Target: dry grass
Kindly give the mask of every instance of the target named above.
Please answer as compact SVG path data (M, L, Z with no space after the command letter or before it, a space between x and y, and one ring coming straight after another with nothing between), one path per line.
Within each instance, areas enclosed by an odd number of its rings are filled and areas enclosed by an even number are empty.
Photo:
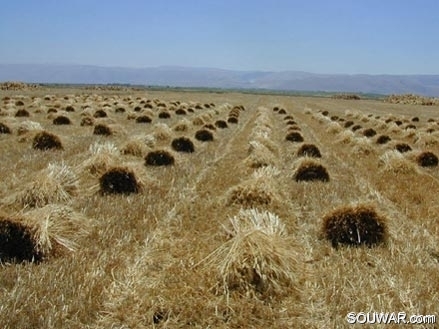
M1 284L0 322L3 328L219 328L349 328L345 315L351 311L404 311L408 314L436 314L439 285L437 278L439 247L437 231L439 181L437 167L420 168L415 157L425 150L437 154L437 145L415 142L423 133L435 136L437 114L433 107L397 106L371 100L353 102L322 98L224 93L115 89L111 86L54 89L43 86L40 90L0 93L1 120L14 133L0 136L2 148L0 196L2 211L8 214L0 217L20 224L0 224ZM19 195L45 173L49 164L68 164L79 178L75 192L41 207L25 207L20 201L6 202L13 194ZM339 209L354 208L364 204L386 222L385 240L372 248L357 242L369 241L372 231L361 222L351 221L347 231L336 224L334 238L339 248L335 249L322 233L322 219ZM297 153L302 143L286 143L287 119L297 122L307 143L317 145L324 153L323 163L312 157L330 173L330 182L296 182L293 177L299 161ZM99 178L114 167L132 172L142 187L138 194L116 195L99 193ZM376 145L377 137L366 138L348 128L335 136L325 131L332 118L346 119L346 108L352 121L369 120L365 126L393 139L385 145ZM215 143L201 143L192 138L199 127L190 122L197 116L203 117L203 125L226 119L239 116L238 123L215 132ZM33 135L47 127L62 140L65 148L63 152L38 152L30 147ZM96 124L119 125L130 134L114 134L110 137L92 135L93 127L80 127L81 118L91 118L96 109L103 109L110 117L94 119ZM145 166L144 156L151 150L165 150L175 157L175 165L164 167ZM20 262L11 253L10 241L1 237L14 235L25 238L23 251L27 260L39 258L41 263ZM183 136L194 140L196 152L184 156L172 150L172 140ZM23 101L33 120L22 125L38 129L19 135L18 128L27 118L14 118L17 100ZM69 117L75 125L55 127L46 115L49 108ZM154 117L152 124L140 125L114 111L123 107L130 113ZM171 138L160 139L158 133L162 127L167 131L179 123L185 123L186 132L178 133L171 129ZM407 143L415 150L405 154L386 153L398 143ZM415 135L410 137L404 128L416 114L419 118ZM53 210L57 206L80 217L64 216L57 220ZM382 123L389 118L398 130L393 134ZM344 234L356 247L345 247L339 240ZM369 153L358 153L357 143L366 143ZM173 115L166 121L157 117L164 109ZM173 113L180 108L188 112L184 118ZM67 105L74 106L75 112L63 112ZM226 101L246 108L223 105ZM147 103L152 107L151 114L145 111ZM277 115L285 107L288 115ZM333 143L345 137L346 143ZM33 253L37 244L41 254ZM170 126L155 126L156 121ZM136 140L136 147L126 146ZM271 110L280 103L277 113Z

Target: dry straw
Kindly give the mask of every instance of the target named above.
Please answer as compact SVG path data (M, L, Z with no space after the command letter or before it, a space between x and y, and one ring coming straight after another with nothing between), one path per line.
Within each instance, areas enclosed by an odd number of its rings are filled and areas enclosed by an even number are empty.
M321 158L321 153L319 149L316 145L312 144L304 144L302 145L301 145L297 152L297 155L300 157L306 157L304 156L310 157Z
M90 224L87 218L68 207L54 204L50 204L15 216L10 216L0 215L0 261L11 261L20 262L24 261L39 262L52 256L56 256L64 250L75 251L78 247L78 242L80 238L88 234L89 230Z
M177 132L184 132L188 131L190 126L191 126L191 122L186 119L183 119L179 121L172 129ZM201 124L201 125L204 124L204 120ZM200 120L202 121L201 118Z
M0 122L0 134L11 134L12 132L11 128L5 124Z
M196 150L195 149L194 145L191 139L186 137L180 137L175 139L174 139L171 144L172 147L175 151L180 152L188 153L192 153Z
M254 208L262 206L277 205L281 203L281 199L277 192L277 188L275 187L273 177L277 176L280 172L275 167L269 166L258 168L254 173L251 178L230 189L228 193L228 200L227 204L232 204L239 205L246 208Z
M129 194L138 193L141 189L141 184L138 180L134 172L128 168L120 167L115 167L110 169L101 176L99 180L100 188L102 194Z
M370 247L387 241L387 230L386 219L377 213L373 207L362 205L356 206L348 206L339 208L330 213L323 218L322 232L326 239L330 241L333 247L338 247L340 244L354 246L366 245Z
M36 249L31 228L18 221L18 220L2 214L0 217L0 262L13 262L32 261L37 262L41 261L43 255Z
M387 172L398 174L410 174L417 173L418 171L416 164L404 157L404 155L396 150L389 150L379 157L379 165L382 171Z
M69 202L73 196L77 195L78 189L78 177L66 163L50 163L47 168L41 171L34 176L34 180L28 184L19 192L11 195L10 199L13 203L17 202L24 207L41 207L51 203L60 203Z
M84 171L88 172L93 175L101 176L101 175L112 167L116 166L120 161L119 157L120 153L119 149L111 142L96 142L91 144L89 148L89 157L78 167L79 171Z
M138 157L143 157L146 153L148 151L148 147L143 139L145 137L141 136L137 136L139 137L134 137L127 141L121 148L121 153L125 155L130 155Z
M249 145L248 155L244 162L245 164L252 168L258 168L266 166L276 166L276 156L271 152L269 148L259 141L253 140L248 143Z
M171 129L167 124L163 123L155 123L153 127L153 131L152 135L154 136L155 140L160 141L166 142L170 141L173 135L173 133Z
M230 238L202 261L209 270L213 270L217 273L219 281L217 287L219 292L228 296L233 290L245 293L255 293L259 296L269 298L282 293L294 284L297 267L297 257L294 252L284 224L278 216L268 211L260 211L256 209L239 210L237 215L230 219L229 224L223 227Z
M203 142L213 141L214 140L213 133L210 131L206 129L200 129L202 130L198 130L195 134L195 139L196 139Z
M422 152L416 156L416 161L420 167L434 167L438 166L438 162L439 162L438 158L433 152L427 151L423 151L425 152Z
M327 169L319 162L314 159L308 158L301 158L295 165L296 168L294 174L294 179L296 182L300 182L304 181L309 182L317 181L324 182L328 182L330 178Z
M69 125L71 124L71 120L66 116L60 115L53 119L53 124L56 125Z
M335 122L330 122L326 130L327 133L334 134L334 135L338 134L343 131L343 129L340 125L339 123Z
M75 211L69 207L55 204L51 204L41 208L37 208L23 214L24 222L27 226L32 228L36 249L46 257L57 253L63 249L70 251L74 251L79 247L78 240L82 237L88 234L90 226L89 220L83 215Z
M403 143L397 143L395 146L395 148L398 152L403 153L411 151L412 149L409 144Z
M145 165L148 166L167 166L174 165L175 161L175 159L172 153L166 150L161 149L163 150L150 151L145 157Z
M303 142L304 140L303 136L298 132L294 131L289 133L288 133L286 137L284 138L288 141L295 142Z

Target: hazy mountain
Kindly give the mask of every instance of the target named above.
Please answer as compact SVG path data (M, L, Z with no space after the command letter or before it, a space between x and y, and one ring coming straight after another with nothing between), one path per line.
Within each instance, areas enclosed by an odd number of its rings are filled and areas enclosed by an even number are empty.
M386 94L395 93L413 93L432 96L439 96L439 75L363 75L317 74L295 71L274 72L262 71L238 71L209 68L194 68L170 66L147 68L130 68L75 65L44 65L0 64L0 81L18 81L40 83L69 83L102 84L114 83L152 85L189 87L238 88L243 88L309 91L353 92Z

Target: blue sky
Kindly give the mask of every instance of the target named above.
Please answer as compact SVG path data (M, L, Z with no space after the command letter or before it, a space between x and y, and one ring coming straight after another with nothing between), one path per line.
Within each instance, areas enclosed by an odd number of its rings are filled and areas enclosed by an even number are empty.
M288 1L176 0L148 1L135 0L117 1L79 0L75 1L33 0L0 1L0 63L34 63L83 64L107 66L144 67L171 65L198 67L210 67L239 70L267 70L271 71L298 70L320 73L411 74L439 74L439 1L431 0L410 1L406 0L330 0Z

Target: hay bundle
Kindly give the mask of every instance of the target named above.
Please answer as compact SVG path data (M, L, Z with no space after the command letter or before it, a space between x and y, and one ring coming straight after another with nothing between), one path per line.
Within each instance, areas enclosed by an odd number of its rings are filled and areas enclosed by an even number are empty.
M94 144L90 145L89 150L90 156L79 166L79 170L88 172L93 175L97 175L100 176L111 168L117 165L120 161L119 156L120 152L114 144L109 142L103 143L95 142Z
M86 116L82 118L80 124L82 126L93 126L94 124L94 119L92 117Z
M163 111L159 113L158 116L159 118L163 119L167 119L171 117L170 113L166 111Z
M141 190L141 185L137 179L133 171L126 168L119 167L115 167L110 169L101 176L99 181L101 193L104 194L128 194L137 193Z
M56 125L67 125L71 124L71 120L68 117L64 116L60 115L62 116L57 116L57 117L53 119L53 124Z
M204 124L205 123L203 119L201 117L197 117L192 120L192 124L196 126L200 126Z
M172 165L175 163L175 159L173 155L169 152L165 150L155 150L157 151L152 151L147 154L145 158L145 165L148 166L167 166Z
M403 153L411 151L412 149L409 144L403 143L399 143L395 145L395 148L398 152Z
M355 125L353 126L352 126L351 130L354 132L362 128L362 126L360 125Z
M139 137L135 137L128 141L123 145L121 149L121 153L125 155L132 155L138 157L143 157L144 155L147 151L147 147L145 142Z
M295 142L303 142L304 140L303 136L298 132L294 131L289 133L288 133L286 137L284 138L288 141Z
M416 165L408 159L404 157L401 153L395 150L389 150L382 155L379 159L379 165L384 172L391 172L397 174L404 174L417 173L418 171Z
M189 138L185 137L180 137L175 139L174 139L171 144L172 148L176 151L178 152L193 153L195 150L193 142Z
M340 244L355 246L366 245L370 247L382 243L386 241L387 237L387 231L386 220L375 211L373 207L362 205L343 207L335 210L323 218L322 230L325 238L331 242L332 246L336 248Z
M94 118L104 118L108 116L106 112L103 110L97 110L93 115Z
M385 144L392 140L391 139L388 135L381 135L377 138L376 143L378 144L382 144L380 145Z
M304 144L298 149L297 154L299 157L303 157L305 156L312 157L321 158L321 154L320 151L316 145L312 144Z
M180 120L173 128L174 131L179 132L183 132L188 131L191 124L187 119L182 119L184 120ZM203 123L205 122L200 119L203 122L200 124L205 124ZM196 117L194 120L197 119Z
M368 128L366 129L362 132L363 136L368 137L372 137L376 135L378 133L372 128Z
M75 110L73 106L69 105L67 107L66 105L65 111L68 112L75 112Z
M90 224L88 218L68 207L54 204L50 204L40 208L36 208L22 215L24 224L31 228L36 250L43 255L43 259L51 256L55 256L65 250L73 252L78 248L78 242L80 238L88 234Z
M115 113L125 113L126 111L126 109L122 107L119 107L115 109Z
M181 109L176 110L175 113L177 115L185 115L187 114L185 110L180 108Z
M249 155L244 161L245 164L252 168L259 168L267 166L274 166L276 163L276 159L275 155L271 152L269 148L259 141L255 140L249 142L249 149L248 151Z
M328 125L328 129L327 127L326 132L331 133L329 134L334 134L334 135L338 134L343 131L343 129L341 125L336 122L329 122Z
M234 124L238 124L238 118L233 116L229 116L227 120L228 123Z
M213 133L206 129L200 129L202 130L198 130L195 134L195 138L200 141L205 142L212 141L214 140Z
M434 153L427 151L420 153L416 158L416 160L419 166L424 167L436 167L438 164L438 158Z
M348 128L354 125L354 122L349 120L350 121L346 121L343 126L345 127L343 128Z
M348 130L346 130L342 132L337 136L339 137L336 141L337 143L346 144L346 145L349 144L353 143L355 140L355 135L352 131Z
M298 126L289 126L287 130L288 134L290 132L297 131L301 131L301 128Z
M15 114L15 117L29 117L30 115L30 114L27 110L23 109L19 109Z
M135 121L137 122L135 123L151 123L152 121L152 120L149 116L145 115L140 115L142 116L138 116Z
M43 131L36 134L33 139L32 148L37 150L41 150L43 151L55 149L56 150L62 150L63 148L61 141L59 137L53 134L46 131Z
M93 134L95 135L110 136L114 133L113 132L111 128L107 125L103 124L98 124L94 126Z
M212 124L205 124L203 127L203 128L208 129L214 131L216 131L216 127Z
M64 163L50 163L47 168L36 174L33 181L24 187L22 191L15 195L12 195L13 200L20 203L24 207L28 206L33 207L41 207L51 203L61 203L68 202L71 198L77 194L78 188L78 178L69 166Z
M12 132L10 128L5 124L0 122L0 134L11 134Z
M358 155L361 156L365 156L370 155L376 153L374 146L371 142L367 137L362 137L354 140L354 142L353 153Z
M8 218L8 216L0 215L0 262L24 262L22 261L38 262L42 260L42 254L36 247L31 228L16 220Z
M156 123L154 126L154 131L152 135L153 137L154 135L154 139L160 141L168 141L172 138L173 134L172 130L171 130L167 124L163 123Z
M223 129L228 128L228 125L226 121L222 120L218 120L215 122L215 126L218 128Z
M279 174L279 172L275 167L269 166L258 168L253 174L253 177L230 189L228 193L228 204L240 205L246 208L251 208L261 206L267 206L273 204L280 204L280 198L273 184L273 177Z
M292 252L291 241L288 237L285 226L277 215L266 211L262 212L255 209L240 210L237 216L230 219L230 224L224 228L230 238L206 258L206 267L210 270L214 269L218 273L219 279L218 286L226 296L232 291L259 293L263 297L268 297L282 293L287 288L292 286L294 282L297 263L297 256Z
M294 174L294 178L296 182L307 181L314 181L329 182L329 175L327 169L322 165L314 160L306 159L299 162L296 170Z

